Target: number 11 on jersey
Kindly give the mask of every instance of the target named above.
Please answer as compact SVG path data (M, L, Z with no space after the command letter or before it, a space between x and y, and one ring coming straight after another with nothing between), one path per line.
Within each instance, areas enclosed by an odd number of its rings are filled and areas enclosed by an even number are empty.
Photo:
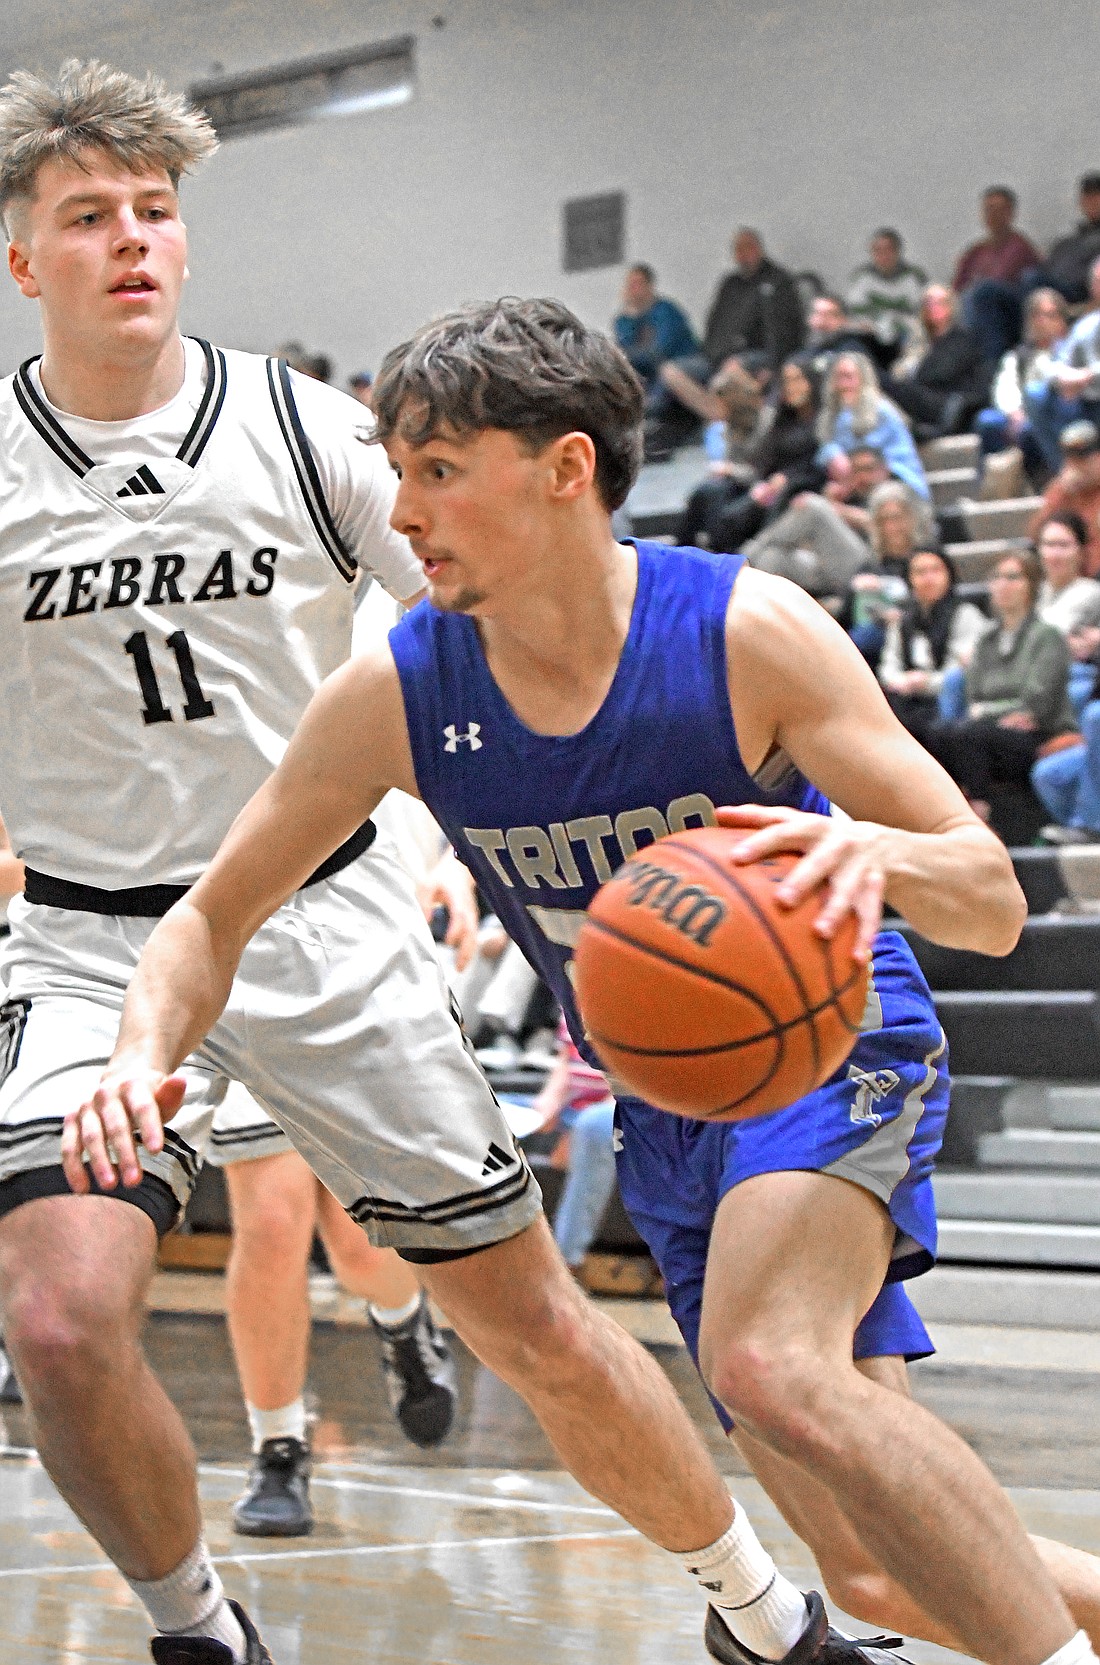
M124 650L133 660L142 701L141 716L146 725L174 721L173 712L164 702L155 670L146 632L138 631L131 634L124 644ZM195 721L215 715L215 707L203 692L198 677L191 648L185 633L180 630L167 637L166 644L174 654L185 699L182 709L184 720Z

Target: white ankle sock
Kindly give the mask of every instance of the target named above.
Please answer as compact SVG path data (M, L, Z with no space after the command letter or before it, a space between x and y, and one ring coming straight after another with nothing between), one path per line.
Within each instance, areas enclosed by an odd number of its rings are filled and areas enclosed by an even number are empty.
M227 1603L220 1578L212 1563L205 1542L200 1539L194 1550L166 1578L150 1581L127 1580L132 1590L145 1607L154 1626L159 1632L180 1636L209 1637L222 1642L232 1649L235 1660L243 1665L246 1655L246 1640L241 1626Z
M407 1322L418 1312L422 1295L418 1292L406 1305L393 1309L387 1309L368 1302L368 1307L370 1314L376 1322L385 1328L395 1329Z
M743 1510L738 1506L731 1526L719 1540L704 1549L675 1556L695 1578L738 1640L748 1649L766 1659L777 1661L789 1652L806 1628L807 1610L804 1595L781 1574L761 1544ZM1058 1661L1056 1665L1079 1665L1079 1661Z
M1096 1665L1097 1657L1092 1648L1090 1639L1084 1631L1079 1630L1072 1638L1045 1661L1042 1665Z
M306 1438L306 1414L304 1398L300 1396L289 1404L272 1410L261 1410L246 1401L246 1405L252 1436L254 1454L258 1453L262 1445L269 1439L293 1438L304 1443Z

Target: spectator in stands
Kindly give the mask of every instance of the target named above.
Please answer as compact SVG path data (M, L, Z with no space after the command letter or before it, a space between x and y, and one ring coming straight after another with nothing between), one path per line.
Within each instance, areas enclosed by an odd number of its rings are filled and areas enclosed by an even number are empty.
M1079 516L1071 512L1050 515L1040 529L1037 546L1043 572L1043 579L1037 606L1038 615L1066 636L1072 659L1068 687L1074 709L1079 713L1091 695L1096 675L1094 659L1100 635L1100 583L1084 575L1088 537L1087 528Z
M833 480L843 481L849 469L848 453L858 444L875 446L884 456L890 473L925 499L930 495L923 467L905 419L893 403L884 396L871 362L862 353L842 353L834 360L828 372L818 429L822 444L817 458Z
M1028 533L1033 540L1039 538L1043 526L1050 517L1072 511L1083 522L1088 538L1085 561L1085 574L1091 577L1100 573L1100 432L1091 421L1081 420L1072 423L1064 429L1060 437L1062 466L1043 494L1042 504L1029 522Z
M931 725L924 742L965 791L977 813L989 821L991 797L997 784L1027 785L1040 746L1077 729L1067 690L1069 652L1063 634L1037 616L1036 607L1041 579L1038 557L1028 550L1001 557L989 587L994 620L976 643L966 677L966 711L963 717Z
M597 1233L614 1185L613 1125L615 1104L604 1075L586 1063L571 1041L563 1018L558 1029L558 1057L532 1107L541 1116L540 1128L545 1131L561 1127L564 1131L552 1158L553 1166L566 1168L567 1177L554 1220L554 1235L567 1265L579 1279L586 1254Z
M939 696L945 677L953 669L966 670L976 642L988 625L988 618L974 603L960 600L956 594L956 573L951 560L939 550L917 548L908 558L906 575L910 599L887 614L885 641L877 672L892 709L906 728L920 740L940 717Z
M1100 424L1100 262L1098 258L1091 269L1089 276L1093 309L1077 321L1066 337L1059 343L1046 387L1029 391L1025 401L1030 425L1051 471L1056 471L1061 465L1060 435L1070 423L1084 419Z
M360 370L351 375L348 384L350 394L359 402L369 409L373 409L373 378L372 373L366 370Z
M1007 186L992 186L982 194L982 216L988 235L962 252L956 264L952 287L962 300L964 321L978 340L985 360L994 364L1021 336L1021 282L1041 266L1043 257L1034 244L1014 227L1018 198Z
M811 356L816 369L821 376L826 373L832 358L842 351L866 352L877 361L881 350L875 338L848 317L841 301L831 294L823 293L814 297L808 310L805 349Z
M677 532L677 543L691 545L704 533L712 551L736 552L800 492L817 490L824 482L824 474L815 461L818 444L816 431L819 397L818 379L809 353L788 358L779 372L777 401L765 407L760 433L750 453L755 482L748 486L731 473L728 464L720 464L689 498Z
M1032 405L1041 405L1049 397L1059 348L1068 334L1068 313L1065 301L1055 290L1045 287L1034 290L1026 301L1024 339L1020 345L1009 349L1001 359L992 390L992 404L978 414L975 424L984 457L1016 446L1022 451L1024 464L1032 481L1043 484L1058 460L1051 464L1030 419Z
M920 300L928 279L921 269L904 261L902 237L894 228L882 227L873 234L869 246L870 261L853 272L847 295L848 316L851 321L867 330L892 361L909 342L911 331L919 313Z
M931 284L924 291L919 318L919 339L883 381L883 388L912 421L914 435L921 442L963 431L987 399L990 375L981 347L972 332L958 321L956 296L943 285Z
M700 354L701 346L683 309L673 301L657 293L655 272L652 266L639 262L628 268L623 284L621 309L614 319L615 338L650 395L658 387L657 376L660 366L669 359L681 359Z
M1042 828L1039 836L1045 843L1057 845L1100 843L1100 700L1089 699L1080 714L1080 735L1078 743L1051 748L1050 752L1036 761L1031 772L1031 784L1039 799L1053 818L1052 823Z
M886 629L891 610L902 605L908 598L907 577L909 560L916 550L933 542L934 528L930 507L899 480L893 479L875 489L868 504L870 550L862 568L854 575L838 616L873 669L878 666L885 642Z
M659 379L678 404L706 420L712 420L707 392L713 388L712 378L732 359L743 359L747 353L762 354L773 370L803 344L802 308L796 284L790 274L767 257L759 233L749 228L740 228L731 245L736 268L720 282L707 317L702 354L667 361L659 370Z
M1054 243L1047 259L1040 268L1039 281L1056 289L1069 303L1078 304L1088 298L1091 268L1100 257L1100 173L1090 171L1079 182L1079 202L1082 218L1074 232Z

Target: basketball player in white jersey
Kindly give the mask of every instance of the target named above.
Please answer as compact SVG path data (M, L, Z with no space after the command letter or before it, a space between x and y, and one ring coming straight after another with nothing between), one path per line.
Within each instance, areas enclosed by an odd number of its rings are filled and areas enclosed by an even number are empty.
M97 66L68 65L54 86L21 73L0 94L0 199L14 281L41 308L45 354L0 385L0 805L27 878L4 949L0 1039L0 1313L46 1470L151 1614L158 1665L263 1665L270 1657L242 1608L227 1601L202 1539L192 1445L140 1350L141 1316L157 1240L186 1201L216 1103L236 1079L271 1111L329 1189L372 1238L415 1263L474 1351L528 1400L570 1471L694 1574L719 1543L736 1631L754 1657L829 1665L858 1651L828 1629L822 1607L777 1575L656 1363L582 1297L553 1247L534 1182L453 1018L426 926L405 875L362 826L290 899L248 946L225 1019L189 1061L165 1129L122 1161L121 1184L99 1162L67 1179L62 1164L62 1117L92 1089L114 1040L125 987L156 918L202 870L242 803L278 762L308 698L348 654L352 584L363 567L403 600L421 587L420 568L388 522L394 491L383 453L358 439L359 407L268 362L179 337L176 317L186 264L177 180L214 148L208 125L161 86Z
M843 632L792 585L697 551L617 544L610 523L640 455L641 391L619 351L555 302L506 300L439 318L386 358L377 386L382 437L401 478L393 519L420 554L433 605L416 607L392 632L388 649L340 668L315 699L284 760L239 818L206 876L152 933L126 1002L120 1038L99 1090L66 1121L66 1170L79 1185L86 1158L102 1183L132 1163L132 1132L153 1143L183 1084L171 1073L218 1018L247 937L389 787L418 791L477 873L488 900L569 1009L567 904L591 895L633 830L687 802L744 830L736 860L793 850L801 857L779 896L793 906L826 884L817 926L825 936L854 912L858 957L875 956L874 1002L864 1031L905 1069L903 1029L919 1028L922 1053L932 1007L925 990L904 1006L880 926L885 893L923 933L953 945L1003 955L1016 943L1026 909L1006 853L971 814L953 784L898 726ZM854 1338L890 1283L891 1260L933 1243L925 1218L903 1237L887 1208L922 1158L915 1134L935 1073L918 1060L904 1089L903 1162L860 1168L889 1112L859 1128L846 1070L789 1110L735 1124L685 1122L629 1099L619 1100L620 1164L657 1224L679 1233L666 1272L674 1312L686 1283L697 1295L679 1320L712 1392L773 1460L764 1480L785 1501L815 1487L861 1552L871 1598L901 1598L919 1631L997 1665L1096 1665L1074 1572L1050 1545L1032 1543L990 1473L951 1430L855 1360ZM746 1652L726 1602L724 1551L715 1548L708 1577L716 1594L705 1638L716 1661L745 1665ZM787 804L771 805L750 774L781 747L790 761ZM751 796L724 812L702 794L728 781ZM849 813L837 818L812 804L801 768ZM846 1143L844 1165L819 1162L833 1155L825 1118L832 1114ZM678 686L698 671L697 691L678 706ZM569 1024L578 1046L588 1044L574 1005ZM659 1181L645 1194L636 1172L646 1164ZM755 1159L739 1174L739 1140ZM479 740L459 753L457 733Z

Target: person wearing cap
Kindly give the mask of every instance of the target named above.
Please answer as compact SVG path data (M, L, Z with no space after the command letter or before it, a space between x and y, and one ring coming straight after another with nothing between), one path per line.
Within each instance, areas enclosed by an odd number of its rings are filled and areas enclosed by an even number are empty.
M373 377L370 371L361 370L352 374L348 380L348 386L351 396L368 408L372 408L372 397Z
M1069 424L1062 432L1060 442L1062 466L1043 494L1042 503L1029 523L1028 534L1033 540L1039 537L1043 525L1052 516L1073 512L1084 522L1088 537L1085 561L1085 574L1093 578L1100 570L1100 431L1092 421L1081 419Z

